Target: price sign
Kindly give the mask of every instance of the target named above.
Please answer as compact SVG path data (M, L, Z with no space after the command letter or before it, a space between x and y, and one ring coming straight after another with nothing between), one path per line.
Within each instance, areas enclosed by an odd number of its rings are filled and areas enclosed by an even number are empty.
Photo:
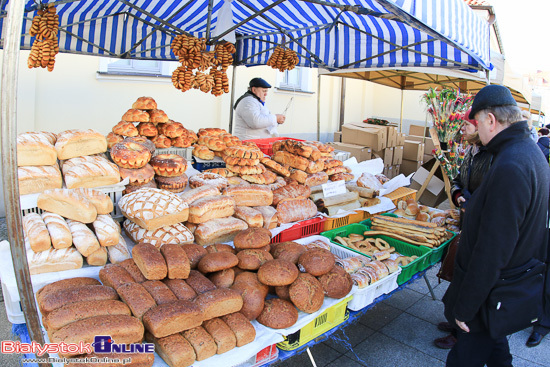
M337 195L344 194L347 192L345 185L345 181L343 180L339 180L341 181L330 182L322 185L323 193L323 194L325 198Z

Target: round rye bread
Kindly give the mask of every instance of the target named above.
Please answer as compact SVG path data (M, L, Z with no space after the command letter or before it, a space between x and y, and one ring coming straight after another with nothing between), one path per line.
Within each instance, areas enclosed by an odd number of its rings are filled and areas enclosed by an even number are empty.
M236 254L239 260L238 267L244 270L258 270L262 264L264 264L266 261L273 260L272 256L269 252L257 249L245 249Z
M333 268L335 264L335 260L334 255L329 251L324 249L318 248L308 250L301 255L298 260L298 266L300 270L308 273L314 276L320 276L329 272Z
M271 253L274 259L280 259L289 261L295 264L297 264L299 258L307 249L306 247L299 244L295 242L289 241L285 242L279 243L273 246L272 247Z
M294 305L290 302L276 298L265 300L264 308L257 318L258 322L263 325L275 329L284 329L290 327L296 323L298 319L298 311Z
M312 313L317 311L322 307L324 300L324 292L320 282L312 275L305 273L300 273L297 279L289 286L289 295L292 302L299 310L308 313Z
M196 269L198 264L202 257L206 255L208 253L206 249L204 247L194 243L192 244L187 244L181 245L182 249L185 251L190 262L191 269Z
M351 276L343 269L339 266L335 265L332 270L318 278L326 296L337 299L345 297L352 289L353 283Z
M260 282L269 286L282 286L291 284L298 276L299 272L297 266L287 260L275 259L266 262L260 267L257 274Z
M242 231L236 235L233 241L236 249L251 249L260 248L270 244L271 238L271 233L268 229L262 228L249 228Z
M231 268L237 265L239 261L236 255L229 252L215 252L213 253L208 253L202 257L197 266L198 270L204 273L215 272L230 268Z

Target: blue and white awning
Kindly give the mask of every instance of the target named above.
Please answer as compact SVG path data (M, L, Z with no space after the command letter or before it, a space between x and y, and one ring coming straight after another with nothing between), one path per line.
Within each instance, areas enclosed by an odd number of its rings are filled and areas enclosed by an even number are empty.
M142 0L63 0L55 3L60 17L59 47L61 52L101 55L112 57L167 60L176 60L170 49L172 37L183 32L210 39L226 30L215 27L227 27L228 19L218 19L224 2L231 6L232 18L228 24L234 24L237 38L237 62L242 65L264 65L276 45L283 43L300 55L300 66L322 67L330 69L353 68L430 66L466 69L490 69L489 40L489 24L474 13L463 0L279 0L275 1L257 0L168 0L164 1ZM23 24L22 49L30 49L32 39L28 33L36 8L35 1L27 1L27 13ZM1 28L6 17L0 17ZM4 3L3 15L9 0Z

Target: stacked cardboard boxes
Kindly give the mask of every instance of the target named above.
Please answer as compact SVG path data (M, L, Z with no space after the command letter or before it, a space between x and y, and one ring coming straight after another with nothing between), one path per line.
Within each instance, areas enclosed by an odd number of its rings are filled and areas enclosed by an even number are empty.
M403 174L408 175L417 171L421 167L423 163L428 161L433 157L432 152L435 147L431 139L429 132L429 128L427 127L415 125L410 125L409 134L405 138L403 159L401 169Z

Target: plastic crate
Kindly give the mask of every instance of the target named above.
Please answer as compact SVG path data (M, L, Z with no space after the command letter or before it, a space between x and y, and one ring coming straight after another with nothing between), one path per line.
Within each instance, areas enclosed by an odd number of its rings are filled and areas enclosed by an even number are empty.
M210 161L198 159L199 158L195 158L193 164L192 162L192 166L198 171L202 171L201 172L208 169L219 168L224 168L226 167L226 163L220 158L219 157L215 157L214 159Z
M438 247L437 248L433 248L431 253L428 259L428 262L430 266L440 261L441 261L442 257L446 250L452 240L456 237L457 233L450 231L449 232L453 233L453 236Z
M155 156L161 154L174 154L183 157L190 162L194 159L192 153L193 149L192 147L184 148L172 147L170 148L157 148L153 154L153 156Z
M279 352L275 344L266 347L250 358L246 361L242 363L233 367L258 367L274 361L278 359Z
M347 308L348 303L352 298L352 296L348 296L333 306L328 308L312 321L301 329L294 333L284 337L284 341L277 344L277 347L283 350L293 350L302 346L313 339L344 322L349 318L349 312Z
M320 234L323 230L324 223L326 219L325 217L318 217L310 219L299 222L292 227L288 229L284 230L280 233L272 238L271 243L275 243L288 241L292 241L297 239L314 235Z
M270 156L274 154L273 153L272 147L274 142L282 140L288 140L305 141L301 139L297 139L286 137L274 137L276 138L255 139L245 140L243 141L250 142L254 142L263 153Z
M430 265L428 262L430 254L432 250L426 247L415 246L383 235L377 235L372 238L380 238L384 240L398 252L406 256L411 256L415 255L419 257L409 264L401 267L402 270L397 279L397 283L400 285L411 279L413 275L425 269ZM349 234L354 233L363 235L364 232L369 230L370 228L361 224L352 224L347 226L321 233L321 235L327 237L335 244L342 247L359 254L365 256L365 254L336 242L332 240L338 236L343 237L347 237Z
M327 218L324 224L323 231L328 231L337 228L345 226L349 224L357 223L362 221L371 217L372 215L366 211L355 211L355 214L350 214L346 216L337 218Z
M404 187L400 187L392 192L383 196L388 198L397 206L398 201L411 199L416 200L416 196L417 190L412 189Z

